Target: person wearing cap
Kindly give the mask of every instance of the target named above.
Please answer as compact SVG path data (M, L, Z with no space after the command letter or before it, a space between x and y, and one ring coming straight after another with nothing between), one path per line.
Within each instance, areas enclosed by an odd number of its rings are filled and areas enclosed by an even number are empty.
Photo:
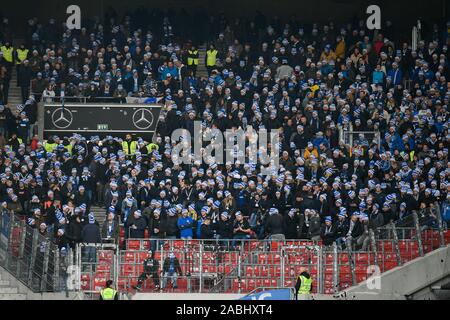
M339 248L342 248L343 243L345 242L345 238L348 232L349 228L349 222L347 217L347 211L345 207L341 207L337 215L338 217L337 222L336 220L335 227L336 231L335 234L336 238L336 242Z
M283 232L285 236L285 239L297 239L298 237L298 223L299 218L298 209L296 208L291 208L283 217Z
M107 280L106 283L105 288L104 288L100 291L99 300L119 300L119 296L118 291L116 291L113 287L113 281L111 280Z
M321 225L321 219L317 210L311 209L309 210L308 229L308 238L309 238L313 241L319 241L320 239Z
M319 158L319 154L317 148L315 148L312 142L308 142L306 148L304 152L303 157L308 163L311 163L313 159L317 159Z
M13 212L19 216L20 217L22 217L25 213L25 212L21 203L19 200L18 196L15 194L14 194L10 197L10 201L8 201L7 207L9 211Z
M189 213L188 209L182 209L182 215L178 218L177 223L177 225L180 231L180 238L184 240L189 240L193 238L193 230L194 222L193 218L189 215Z
M84 185L79 185L78 190L79 191L75 193L74 201L75 205L77 205L78 206L82 204L86 204L87 209L89 212L90 206L90 199L87 193L86 194L86 189Z
M130 215L126 221L125 226L126 233L128 233L128 237L125 238L129 239L143 239L145 234L145 230L147 226L147 223L144 217L142 217L141 210L135 210L132 215Z
M200 239L205 240L207 240L203 242L206 244L210 241L206 241L214 238L214 231L211 225L211 217L209 216L205 216L202 220L200 227Z
M76 245L82 241L82 235L83 227L84 227L81 221L81 218L79 214L79 207L72 216L68 217L68 223L66 229L65 235L67 239L69 245L72 250L76 249Z
M177 213L176 208L170 208L167 212L166 217L164 222L165 238L168 239L175 239L179 236L180 231L178 227L178 217Z
M351 216L348 227L348 230L343 240L343 245L344 243L346 247L348 245L352 245L355 243L356 239L362 235L364 231L363 226L360 220L359 221L359 216L357 212L354 212Z
M142 285L147 278L152 278L154 286L154 291L160 291L160 282L159 271L160 265L157 259L154 258L154 251L149 249L147 258L143 262L143 271L138 278L137 285L133 287L138 291L142 291Z
M160 243L161 242L156 239L161 239L165 238L165 233L163 229L163 223L161 220L161 210L159 209L154 209L152 214L148 223L148 227L150 235L151 241L150 240L152 250L156 250Z
M81 237L82 242L88 245L84 247L85 251L83 255L85 263L92 264L95 271L96 255L96 249L95 245L101 243L101 232L99 227L95 220L94 214L89 212L88 219L88 223L84 225L82 230Z
M103 224L102 229L102 239L106 239L112 241L117 244L119 241L120 227L119 222L116 215L115 216L115 211L114 207L111 208L114 210L109 209L108 212L107 216Z
M269 215L266 219L265 226L265 230L270 240L284 240L285 238L283 226L283 216L280 214L278 209L274 208L270 208L269 211Z
M368 248L370 243L369 230L369 218L367 214L365 213L361 213L359 217L359 220L361 224L362 228L361 234L355 239L356 245L357 250L367 251Z
M179 260L173 252L170 252L168 256L164 259L163 266L163 270L162 275L163 273L161 284L161 289L164 290L166 289L168 280L170 279L172 286L173 289L177 289L177 280L180 275L181 278L182 274L182 271Z
M233 236L232 247L235 248L237 242L241 242L241 240L248 239L250 239L250 235L252 232L249 224L247 220L248 219L245 219L240 211L235 212L235 220L233 226Z
M325 246L329 246L333 244L336 239L336 228L332 221L332 217L330 216L326 216L324 220L325 220L321 227L320 235L323 242Z
M227 248L228 248L229 243L230 242L226 240L229 240L233 238L233 222L230 218L229 212L223 211L220 215L219 221L218 221L212 225L215 231L216 237L221 245Z

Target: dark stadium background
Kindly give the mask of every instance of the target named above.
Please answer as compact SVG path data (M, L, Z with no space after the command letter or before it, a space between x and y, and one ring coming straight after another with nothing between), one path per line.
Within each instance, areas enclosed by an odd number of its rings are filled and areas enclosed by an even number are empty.
M448 0L409 1L405 0L312 0L231 0L221 1L191 0L130 0L126 1L120 0L60 0L26 1L10 1L7 6L0 6L0 16L10 17L11 23L19 35L24 29L23 20L35 17L46 21L49 16L60 20L66 17L65 11L69 5L76 4L80 6L82 11L82 17L104 16L111 5L120 14L128 12L132 13L142 5L149 9L154 8L179 10L183 8L190 14L203 10L207 13L216 14L223 11L227 16L253 17L258 9L269 17L276 15L280 17L288 17L293 13L303 22L307 23L316 22L324 22L332 20L337 23L346 22L353 18L358 20L367 18L365 12L367 7L372 4L379 5L382 11L382 21L391 20L399 32L407 32L406 35L410 38L411 27L416 23L416 17L421 16L424 22L424 28L427 28L426 20L442 21L449 16L449 11L450 4Z

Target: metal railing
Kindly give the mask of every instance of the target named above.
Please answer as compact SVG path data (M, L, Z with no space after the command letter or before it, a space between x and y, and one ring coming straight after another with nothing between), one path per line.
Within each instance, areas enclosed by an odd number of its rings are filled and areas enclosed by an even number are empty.
M104 288L107 280L112 280L116 285L118 282L118 262L117 258L118 252L118 246L110 243L100 244L78 243L76 247L74 254L75 275L76 277L75 285L72 289L76 291L82 291L86 299L97 299L99 294L100 290Z
M87 103L91 102L102 103L116 103L121 104L126 103L126 97L96 97L74 96L63 96L65 97L57 96L42 96L40 102L45 103L61 103L63 99L65 103ZM35 95L37 93L31 93Z
M45 236L40 234L38 230L31 227L22 220L13 214L3 212L0 218L0 265L8 271L18 280L34 292L60 292L66 289L65 284L61 279L64 275L67 261L65 256L60 256L60 252L57 246L53 242L52 236Z

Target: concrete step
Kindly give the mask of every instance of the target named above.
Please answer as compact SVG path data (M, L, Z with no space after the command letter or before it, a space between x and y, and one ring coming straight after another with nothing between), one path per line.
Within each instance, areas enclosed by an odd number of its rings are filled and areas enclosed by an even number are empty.
M0 287L0 294L16 294L18 293L18 289L13 287Z
M10 285L10 281L8 280L0 280L0 287L9 287Z
M26 294L1 294L0 292L0 300L26 300Z

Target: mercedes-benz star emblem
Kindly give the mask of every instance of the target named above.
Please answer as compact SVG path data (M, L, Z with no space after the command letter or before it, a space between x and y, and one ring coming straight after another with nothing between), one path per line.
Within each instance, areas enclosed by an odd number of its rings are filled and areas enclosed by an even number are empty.
M59 129L63 129L68 128L71 124L73 120L73 116L71 111L66 108L58 108L53 112L51 117L53 125Z
M152 124L154 120L153 114L152 114L150 110L143 108L142 108L135 111L132 118L133 124L135 127L141 130L145 130L149 128Z

